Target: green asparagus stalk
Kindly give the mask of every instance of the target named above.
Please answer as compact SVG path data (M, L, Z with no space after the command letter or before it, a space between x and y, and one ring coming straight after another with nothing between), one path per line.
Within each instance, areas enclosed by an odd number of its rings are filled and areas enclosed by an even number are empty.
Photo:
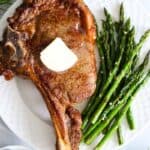
M135 129L134 117L133 116L132 111L130 106L126 114L126 116L129 127L131 130Z
M122 145L124 142L124 138L123 137L121 125L119 125L117 129L117 136L119 145ZM109 132L109 131L108 130L108 132ZM106 132L106 134L107 134L107 133Z
M135 94L136 94L139 89L147 80L150 76L150 70L147 75L146 73L146 77L145 75L144 77L140 82L138 86L134 92L128 100L120 114L118 120L116 120L116 121L113 125L111 129L109 131L102 139L98 144L95 149L96 150L100 150L101 148L110 137L117 129L122 120L127 112L131 104L134 99Z
M10 0L0 0L0 5L6 4L10 4Z
M124 11L123 2L120 7L120 23L124 23L125 18Z
M132 29L128 31L127 35L126 36L126 40L125 49L124 56L121 63L120 67L120 71L121 70L124 64L127 63L130 58L129 56L130 56L132 50L134 49L135 45L134 39L135 33L135 29L133 26Z
M103 22L105 29L109 36L108 38L108 42L106 44L108 48L107 50L108 50L111 63L110 61L110 67L109 71L111 71L113 66L114 66L115 54L116 48L116 44L117 40L116 39L116 32L115 23L113 21L112 17L108 12L106 8L104 8L104 12L106 19L106 21L103 21Z
M83 121L83 127L82 125L83 129L87 124L89 119L89 116L93 113L96 108L96 107L99 103L100 100L103 96L107 89L117 73L119 69L119 68L122 58L124 51L125 42L125 38L123 36L122 41L120 47L120 55L118 59L115 64L114 69L110 73L108 77L106 82L102 88L102 89L98 97L96 97L96 98L93 105L91 107ZM127 29L129 25L127 24L126 24L127 28L126 26Z
M120 101L120 97L118 98L119 100L119 104L114 106L113 110L109 113L107 117L104 121L99 123L100 124L97 124L96 128L86 137L88 138L85 138L86 145L87 144L91 144L93 141L102 131L110 122L116 115L120 110L124 104L130 96L135 89L136 89L137 85L137 80L131 87L129 91L128 91L123 99L123 100Z
M89 144L99 135L102 131L110 122L116 115L122 108L123 110L124 105L127 101L137 88L141 86L141 81L143 84L143 82L146 78L150 76L150 71L149 73L145 75L145 73L142 78L142 79L139 80L139 79L135 81L135 82L131 87L130 89L123 98L119 101L119 104L115 106L113 110L109 113L106 119L97 126L91 134L89 134L89 135L85 140L86 143Z
M142 74L142 72L143 72L145 68L148 64L150 60L149 61L150 54L150 50L149 50L146 55L142 63L137 67L133 70L131 74L130 73L127 79L126 78L126 83L129 82L130 82L130 80L136 76L138 74Z
M130 88L135 81L135 79L138 79L142 77L144 73L145 69L145 67L148 65L149 61L150 50L146 55L143 62L138 66L130 76L128 80L127 81L126 86L121 90L120 94L120 98L124 96L125 96L125 94ZM112 102L114 103L110 102L110 103L108 107L107 107L99 118L97 122L96 124L95 122L95 124L88 127L86 131L85 129L85 135L84 133L83 138L87 137L100 123L106 116L114 107L117 103L118 103L119 99L117 99Z
M107 28L109 28L107 26L107 22L105 21L103 21L103 25L104 33L103 40L101 41L101 45L105 52L106 61L107 65L107 69L108 73L112 70L112 65L110 53L110 47L108 43L109 43L109 32Z
M114 76L115 76L118 71L119 66L121 62L123 53L123 49L125 42L125 38L122 38L122 41L120 47L121 50L120 55L117 56L119 57L115 64L114 70L113 68L112 74L110 71L110 74L108 78L106 84L105 82L104 88L102 84L101 88L102 90L99 95L96 99L92 97L92 101L90 101L86 108L84 112L84 114L86 114L83 119L83 122L82 129L87 125L89 118L89 117L93 112L98 104L100 100L103 95L104 94L100 94L102 93L106 93L105 92L109 86L112 81ZM111 15L106 11L108 10L104 9L105 14L108 21L109 21L108 24L103 21L103 23L104 33L111 28L110 25L112 24L112 20ZM108 43L105 43L107 42L99 38L97 38L97 43L99 47L102 45L108 45ZM129 30L130 26L130 22L128 19L125 24L125 29ZM105 65L102 70L105 70L105 74L102 76L106 77L107 76L106 73L106 69ZM101 60L102 59L104 62L103 58L104 60L104 54L103 52ZM122 12L124 12L124 10L120 10L121 13L119 14L124 15ZM99 49L101 53L102 48L99 48ZM123 5L122 7L119 9L123 9ZM109 26L109 28L106 28L106 26ZM106 79L103 79L103 83L105 80ZM124 24L124 19L122 23ZM121 15L120 17L122 17ZM91 108L89 107L91 106ZM89 109L90 108L90 111Z
M93 123L94 124L97 120L107 104L111 97L114 92L122 80L128 72L129 71L132 64L133 59L137 54L143 45L144 43L150 35L150 30L148 30L148 32L147 30L141 38L139 42L136 46L132 52L130 60L124 65L122 70L118 76L117 75L116 79L109 90L106 95L102 101L99 105L95 112L94 113L91 118L91 123Z
M106 82L97 89L97 94L90 103L90 108L89 106L84 116L83 139L86 143L92 142L103 130L107 128L108 133L110 129L108 125L115 117L117 121L118 120L117 116L118 112L122 109L126 102L128 101L127 96L130 97L129 93L134 92L134 88L138 87L137 83L139 83L139 79L142 78L145 66L148 63L145 61L139 66L135 69L135 65L138 59L138 53L147 37L149 36L150 32L149 30L143 35L138 44L135 44L134 38L135 32L134 26L131 30L130 19L125 22L123 3L120 8L120 21L116 23L113 22L111 16L106 9L104 10L106 18L106 21L103 21L103 30L98 39L97 42L101 48L105 53L103 53L105 65L105 76L107 78ZM117 133L119 142L121 143L122 138L120 126L117 126ZM113 77L112 73L115 69L116 64L119 58L121 63L118 66L116 72ZM114 99L114 95L116 88L121 92L118 97ZM93 121L95 114L100 107L101 111L101 112L97 114L97 119ZM119 55L115 55L115 64L114 61L114 57L112 54L117 50ZM134 119L129 115L127 115L131 121ZM122 52L122 57L121 59L119 54ZM109 83L105 89L106 84L109 80ZM115 82L113 80L117 74ZM124 37L124 46L122 43ZM101 106L100 102L102 102L102 106ZM107 77L108 73L110 75ZM112 104L113 105L109 105L109 103ZM115 36L115 32L117 33ZM121 49L121 45L123 46ZM125 49L125 51L121 50ZM106 68L107 64L108 68ZM128 109L130 110L130 106ZM98 92L101 91L101 93ZM106 133L107 136L107 131ZM103 82L103 78L102 79Z
M98 126L106 117L111 110L114 109L115 106L119 101L122 97L124 97L132 85L135 84L135 80L139 80L139 78L141 78L145 72L144 73L145 68L148 63L147 59L149 58L146 56L142 64L137 68L132 76L130 77L133 77L129 79L126 85L127 86L124 86L120 93L119 97L114 100L114 101L109 103L109 105L104 111L99 118L97 122L93 125L93 124L87 128L87 131L86 129L84 136L83 134L83 138L85 138L91 133L92 133L95 128L98 127ZM143 67L143 68L141 67L142 65Z
M118 98L117 98L112 102L114 103L110 102L108 107L104 110L103 115L102 113L98 120L95 124L90 124L92 125L88 127L86 131L85 129L85 132L83 136L83 138L85 138L92 132L93 132L94 129L105 119L109 112L113 109L120 99L121 98L124 96L127 91L132 85L135 81L135 78L133 78L133 80L129 82L128 83L121 91L121 92Z
M122 33L121 32L122 36L126 35L125 37L127 38L124 40L127 40L128 35L130 37L129 40L134 39L134 36L131 36L135 33L131 30L130 32L131 25L130 20L130 18L125 22L124 29L125 30L120 29L120 33L121 31ZM112 35L115 33L114 29L114 25L112 24L110 25L108 30L111 30L109 31L110 33L110 39L109 44L110 42L109 46L110 44L110 50L113 55L111 56L115 55L115 51L113 49L115 48L114 43L116 44L118 43L115 43L115 39L114 41L115 37ZM118 142L119 144L123 144L123 138L121 126L119 126L117 130L117 134ZM102 131L104 135L106 133L111 126L112 125L108 125L108 127L107 127ZM119 64L120 68L122 63L123 65L124 63L124 59L122 58L120 66ZM112 65L114 60L114 59L115 58L111 57ZM128 50L124 50L123 52L123 55L127 53L125 52ZM131 45L131 42L126 41L127 44L130 43ZM124 49L125 49L126 45L125 43L124 45ZM105 13L106 11L105 15L106 13L108 14L106 10ZM122 50L121 48L120 50ZM123 22L122 23L123 25ZM120 87L119 88L120 90Z
M110 84L114 78L118 71L122 58L124 51L125 42L125 38L123 35L122 40L120 46L119 50L120 48L120 53L118 58L116 62L115 61L114 70L113 68L112 73L111 71L106 82L101 92L98 97L100 99L103 97Z
M120 93L120 98L118 98L112 102L111 101L108 107L107 107L99 118L97 122L96 124L95 122L95 124L88 127L83 136L83 138L85 138L96 128L107 115L114 107L117 104L121 97L125 96L127 91L129 90L132 85L132 83L133 85L135 81L137 78L137 80L143 76L144 73L145 75L145 69L149 62L150 51L149 50L145 57L143 61L134 71L129 77L129 79L127 81L126 86L123 87Z
M135 72L139 72L139 73L142 72L143 68L145 68L149 62L150 51L149 50L145 57L143 62L138 68L137 67L135 71L134 70L130 76L132 76L129 78L132 78L134 76ZM134 117L133 116L131 108L129 108L129 110L127 112L126 117L129 127L131 130L135 129Z
M103 88L102 89L102 90L98 97L97 96L94 103L87 114L86 119L82 121L84 122L82 123L87 122L85 120L87 119L88 121L88 117L93 113L93 110L94 112L97 105L98 105L101 97L102 97L101 93L105 93L104 92L108 87L116 73L117 73L118 69L119 66L122 58L123 51L122 50L119 58L115 65L115 67L112 73L110 73L110 75L107 80Z
M121 97L125 96L126 91L129 89L130 89L130 87L134 82L137 77L137 79L139 78L144 74L145 68L148 64L149 62L149 60L150 50L145 57L143 63L142 61L141 65L138 66L134 72L130 75L128 80L127 81L125 86L124 87L123 89L122 87L121 93ZM114 100L113 103L111 101L110 104L104 111L105 116L107 113L109 113L109 112L118 101L117 101L118 99ZM99 119L99 120L104 117L103 114Z
M132 28L129 32L127 36L128 36L127 40L126 53L126 61L124 62L127 62L131 53L132 53L133 48L134 50L135 43L134 39L135 33L135 27L132 27Z
M132 42L134 41L134 37L135 33L134 27L130 30L131 27L130 18L128 18L125 24L127 25L125 25L126 29L123 31L127 33L126 36L126 43L124 49L125 47L124 55L123 53L124 57L122 58L121 63L119 68L120 68L121 71L123 64L125 64L126 60L127 57L124 56L129 56L128 54L127 54L130 49L133 49L132 44L133 46ZM117 136L118 144L121 145L124 143L124 140L122 132L122 127L120 124L117 130ZM124 81L118 88L119 91L117 92L120 92L120 90L123 86L124 85ZM118 114L115 118L116 119L118 118ZM109 131L108 129L107 131Z

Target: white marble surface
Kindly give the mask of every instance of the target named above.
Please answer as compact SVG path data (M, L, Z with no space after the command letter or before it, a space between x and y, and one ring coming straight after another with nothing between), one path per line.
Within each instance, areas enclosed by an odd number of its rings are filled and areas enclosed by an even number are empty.
M139 137L137 137L127 145L123 148L120 149L123 150L150 150L150 126L149 126L145 129L144 129L142 133L137 136ZM9 145L17 145L15 144L25 145L25 143L24 143L13 134L4 124L0 119L0 147L1 147ZM149 13L150 13L150 1L148 0L144 0L140 1L142 6L146 8ZM29 148L28 148L29 150L31 149Z

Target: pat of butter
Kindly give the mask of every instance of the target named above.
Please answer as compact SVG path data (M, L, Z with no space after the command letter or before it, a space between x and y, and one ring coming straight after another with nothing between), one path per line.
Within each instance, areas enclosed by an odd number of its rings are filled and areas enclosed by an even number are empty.
M78 59L76 55L71 51L73 50L70 50L62 40L62 39L57 37L54 41L47 46L40 54L40 58L42 62L47 68L56 72L59 72L67 70L73 66L77 61Z

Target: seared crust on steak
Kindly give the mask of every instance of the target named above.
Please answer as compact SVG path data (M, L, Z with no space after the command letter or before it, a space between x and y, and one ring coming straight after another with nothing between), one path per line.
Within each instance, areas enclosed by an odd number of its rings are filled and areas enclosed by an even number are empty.
M96 34L94 20L92 14L82 0L24 0L24 3L18 8L13 16L8 19L9 24L4 35L3 41L1 42L0 55L0 73L4 75L8 81L10 79L15 75L23 76L33 81L41 93L42 94L52 118L55 127L57 138L57 149L62 150L77 150L78 148L81 136L81 122L82 124L80 113L73 106L74 103L80 102L91 96L95 89L96 71L95 54L94 54ZM78 62L69 70L62 72L54 72L45 67L40 60L40 52L57 37L61 37L67 45L78 57Z

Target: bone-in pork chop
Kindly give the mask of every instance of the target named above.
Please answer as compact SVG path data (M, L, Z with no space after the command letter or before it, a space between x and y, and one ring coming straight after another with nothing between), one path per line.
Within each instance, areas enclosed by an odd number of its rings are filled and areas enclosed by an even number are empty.
M79 111L74 108L73 104L80 102L91 96L95 89L96 73L95 55L94 54L96 34L94 20L92 14L82 0L24 0L23 4L18 8L13 16L8 19L8 26L5 32L1 43L0 56L0 73L4 75L7 80L9 80L15 75L22 76L33 81L33 82L42 94L52 118L57 137L57 142L56 147L60 150L77 150L78 148L81 136L81 117ZM50 70L44 66L40 60L40 52L52 42L56 37L60 37L66 44L78 57L78 62L73 67L66 71L57 73Z

